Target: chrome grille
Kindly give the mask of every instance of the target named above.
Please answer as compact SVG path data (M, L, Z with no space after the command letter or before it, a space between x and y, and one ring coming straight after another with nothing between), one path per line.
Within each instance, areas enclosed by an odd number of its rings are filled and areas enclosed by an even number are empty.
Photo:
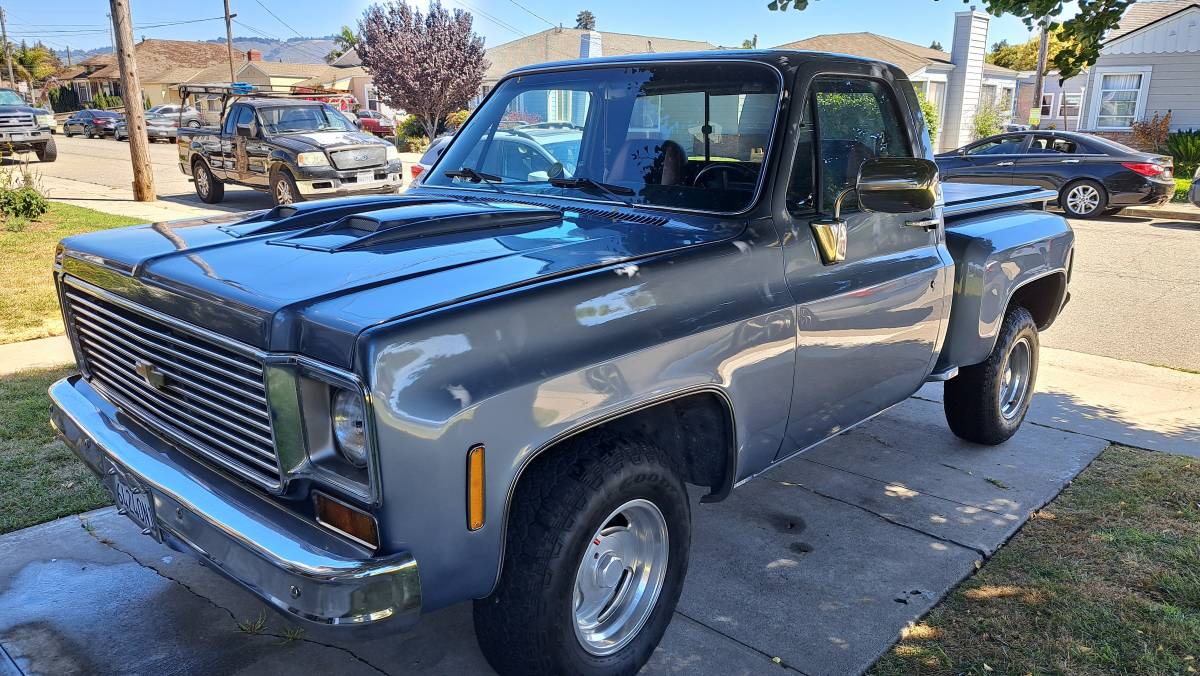
M336 169L343 170L381 166L386 162L386 147L381 145L371 145L334 151L330 153L331 161Z
M239 350L235 344L204 338L198 329L188 330L183 324L70 279L64 289L67 311L89 381L130 414L189 450L265 487L276 490L281 484L265 391L263 363L249 349Z
M0 114L0 129L9 128L26 128L34 125L34 115L27 113L11 113L7 114Z

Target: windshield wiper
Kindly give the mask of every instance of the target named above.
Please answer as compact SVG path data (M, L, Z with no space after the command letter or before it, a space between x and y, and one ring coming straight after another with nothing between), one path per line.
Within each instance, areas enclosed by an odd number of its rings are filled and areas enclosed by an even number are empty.
M464 167L458 170L452 170L443 172L444 176L451 178L459 178L467 180L474 183L480 183L485 184L499 192L505 192L496 184L504 182L501 177L486 173L484 173L472 168Z
M634 190L625 186L603 183L594 180L586 177L576 177L570 178L560 177L547 179L551 186L563 188L588 188L601 192L628 207L633 207L632 203L621 196L631 196L635 194Z

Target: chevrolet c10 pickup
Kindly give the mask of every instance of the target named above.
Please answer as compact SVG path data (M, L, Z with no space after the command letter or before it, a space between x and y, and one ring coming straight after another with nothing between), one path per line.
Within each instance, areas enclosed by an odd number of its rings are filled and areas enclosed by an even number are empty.
M647 661L670 621L687 571L693 509L687 484L715 503L755 476L905 400L928 381L944 381L946 418L955 435L982 445L1002 444L1022 425L1038 375L1039 337L1067 304L1075 238L1065 219L1044 209L1056 194L1038 188L941 184L916 95L900 69L884 63L828 53L742 50L603 58L519 68L494 87L415 189L406 193L279 205L271 210L97 232L64 239L54 262L57 287L80 373L52 385L52 424L147 536L200 558L291 618L327 625L393 630L452 604L473 600L477 641L500 674L633 674ZM535 121L578 131L568 163L519 143L499 143Z

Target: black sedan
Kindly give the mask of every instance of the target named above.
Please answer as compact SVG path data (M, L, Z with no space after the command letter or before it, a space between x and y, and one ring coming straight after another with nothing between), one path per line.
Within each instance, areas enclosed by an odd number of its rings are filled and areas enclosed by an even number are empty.
M117 124L123 117L116 112L94 109L86 109L73 113L63 124L63 132L65 136L70 137L76 134L81 134L88 138L114 135Z
M1158 206L1169 200L1174 191L1172 157L1141 152L1107 139L1083 133L1035 130L993 136L936 157L942 179L947 181L998 184L1034 185L1058 191L1060 207L1070 216L1084 218L1116 213L1125 207L1143 205Z

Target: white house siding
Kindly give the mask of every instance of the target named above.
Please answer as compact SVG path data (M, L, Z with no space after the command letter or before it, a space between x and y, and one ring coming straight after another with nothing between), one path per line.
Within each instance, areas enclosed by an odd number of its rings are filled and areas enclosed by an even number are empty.
M1148 119L1156 113L1163 114L1170 110L1172 114L1172 130L1200 128L1200 51L1186 53L1126 54L1102 54L1090 72L1086 90L1085 118L1084 127L1096 129L1096 115L1099 107L1100 83L1104 73L1129 72L1133 69L1146 69L1148 81L1143 84L1144 89L1136 115L1139 120Z
M950 74L946 110L946 119L938 143L941 149L951 149L964 145L973 140L973 123L979 100L982 81L989 19L987 14L973 10L955 13L954 41L951 53L954 69Z

